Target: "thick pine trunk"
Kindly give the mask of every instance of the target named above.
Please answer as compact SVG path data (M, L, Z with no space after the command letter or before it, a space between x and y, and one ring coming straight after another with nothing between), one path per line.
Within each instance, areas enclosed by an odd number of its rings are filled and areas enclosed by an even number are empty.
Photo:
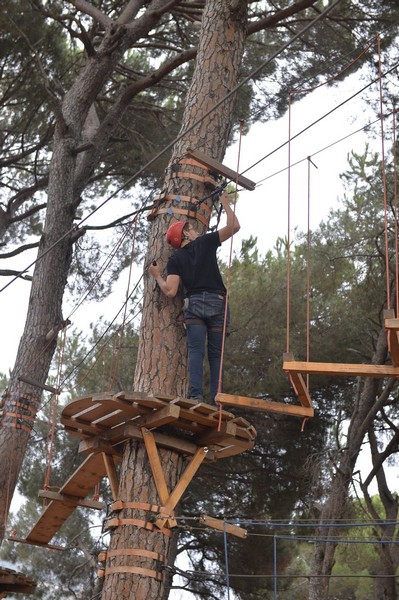
M134 13L126 15L127 22L114 23L103 17L106 22L104 37L96 53L89 56L76 79L59 104L54 100L56 120L57 124L53 142L54 150L50 166L46 219L33 276L31 291L24 332L21 338L13 371L8 388L2 399L0 418L0 451L10 459L0 463L0 541L4 537L7 515L42 394L42 387L46 382L56 344L56 337L51 341L46 340L46 335L53 329L56 333L62 323L62 301L70 265L75 234L72 230L81 195L112 132L108 122L101 137L101 146L76 155L76 150L84 139L86 118L92 104L126 49L156 25L166 7L170 9L173 3L168 0L153 0L148 10L130 23L137 13L138 7ZM18 381L21 376L39 384L34 386Z
M376 400L381 392L379 380L369 378L365 380L363 389L356 400L347 435L347 443L341 453L341 457L336 467L329 491L328 498L323 507L320 519L320 526L317 531L317 536L321 541L315 541L310 575L309 594L309 600L328 600L329 580L334 564L334 555L338 542L322 541L337 538L342 534L342 528L334 527L333 523L338 523L344 517L348 498L349 488L354 468L366 434L374 419ZM372 362L376 364L384 364L387 357L387 339L385 330L381 330Z
M224 102L197 126L190 128L236 86L244 47L247 2L243 0L209 0L204 10L197 62L186 104L182 130L191 130L175 146L170 166L182 158L188 148L198 149L215 159L221 159L225 152L232 122L233 96ZM146 276L142 322L134 388L138 391L185 396L187 392L187 362L185 332L177 318L181 310L181 297L173 300L164 297L152 279ZM107 561L102 600L110 600L116 597L120 600L158 600L169 596L164 580L133 573L106 572L108 568L114 569L129 564L122 555ZM160 504L151 476L148 459L142 445L136 442L126 444L120 480L120 496L129 501ZM110 551L139 548L150 552L159 547L168 558L168 563L173 565L175 545L172 538L137 527L126 525L111 533ZM171 250L166 245L165 233L169 225L176 217L164 213L155 217L152 225L145 267L155 258L164 269ZM192 180L171 178L171 169L167 169L163 195L191 196L198 199L207 194L204 183ZM182 472L183 460L177 452L160 450L160 458L170 492ZM173 200L167 199L162 202L162 207L177 207ZM132 518L142 519L144 513L132 510ZM156 568L154 561L144 561L147 568ZM205 227L197 221L198 228L203 231Z

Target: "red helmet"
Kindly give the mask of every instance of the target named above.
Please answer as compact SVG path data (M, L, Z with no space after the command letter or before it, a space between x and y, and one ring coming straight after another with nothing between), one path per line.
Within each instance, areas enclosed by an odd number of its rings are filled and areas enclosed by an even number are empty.
M171 246L175 248L179 248L182 242L182 232L185 225L187 221L177 221L170 225L167 231L166 236L167 241Z

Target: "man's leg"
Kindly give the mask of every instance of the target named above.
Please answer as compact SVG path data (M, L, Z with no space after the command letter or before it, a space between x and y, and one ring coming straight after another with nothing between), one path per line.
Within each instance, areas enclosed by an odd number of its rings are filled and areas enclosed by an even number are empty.
M187 318L186 323L187 336L188 354L189 384L189 398L203 399L203 366L205 351L205 345L207 329L205 323L197 319L193 322Z
M223 337L223 326L217 325L211 325L208 329L208 357L210 373L210 391L211 403L215 403L215 397L218 391L219 385L220 368Z

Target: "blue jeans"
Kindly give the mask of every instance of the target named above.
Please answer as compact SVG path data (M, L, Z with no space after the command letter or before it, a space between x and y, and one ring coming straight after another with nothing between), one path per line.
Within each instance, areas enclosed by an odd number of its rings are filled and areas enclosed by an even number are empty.
M214 402L215 396L218 390L225 313L225 296L216 293L203 292L189 296L188 308L184 312L187 334L189 381L189 398L203 399L204 394L203 387L203 369L206 340L207 338L207 350L210 374L210 394L211 402ZM229 310L227 316L227 326L229 323Z

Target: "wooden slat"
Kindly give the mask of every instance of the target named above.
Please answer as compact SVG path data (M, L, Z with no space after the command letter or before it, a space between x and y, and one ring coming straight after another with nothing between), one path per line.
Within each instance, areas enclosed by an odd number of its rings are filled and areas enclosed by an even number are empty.
M399 319L395 318L395 311L392 309L388 309L383 312L384 320L384 324L387 331L388 345L389 350L392 362L393 362L394 366L399 366Z
M118 496L119 485L119 481L115 466L115 463L112 457L102 451L101 455L103 459L106 473L109 480L110 487L113 500L117 500Z
M215 444L224 445L231 444L235 442L235 437L237 430L237 426L233 422L229 421L230 422L222 423L220 429L216 427L212 429L207 430L196 438L196 443L200 446L206 446L211 444Z
M208 448L198 448L197 451L190 461L175 487L171 493L166 503L164 503L164 509L173 511L180 499L186 489L204 460L205 457L208 452ZM156 519L155 524L158 528L162 528L167 520L168 519Z
M314 416L314 412L313 408L304 406L286 404L255 398L220 393L215 396L216 402L220 402L222 405L225 404L256 410L263 412L269 412L294 416L310 417Z
M247 538L247 530L239 526L227 523L224 521L205 515L201 515L200 520L201 523L212 528L235 536L241 538Z
M248 451L252 449L254 445L254 441L248 443L247 447L241 447L236 444L224 447L215 451L215 456L217 460L237 455L243 453L243 451Z
M199 162L223 175L232 181L238 181L239 185L251 191L255 189L256 185L254 182L241 175L238 174L233 170L227 167L218 161L208 156L197 150L188 149L186 154Z
M190 456L194 455L198 448L196 444L187 440L173 436L155 432L153 432L156 444L161 447L174 450L183 454ZM120 429L117 439L118 443L122 440L131 439L143 441L143 436L141 430L133 423L126 423ZM84 454L97 451L98 441L95 437L92 439L82 440L79 446L79 452ZM210 449L205 460L210 461L215 460L215 453ZM108 438L112 431L105 435L105 439L111 443L112 443L112 439Z
M137 419L137 422L142 426L148 428L152 428L159 427L168 423L176 421L180 415L180 409L177 405L173 404L169 404L162 409L153 411L151 413Z
M331 375L344 377L351 376L361 376L381 378L386 377L399 377L399 368L391 365L359 364L333 363L308 362L302 361L286 361L282 363L284 371L295 373L305 373L321 375Z
M163 471L153 433L142 427L142 432L143 438L150 464L154 480L158 494L162 504L165 506L169 497L169 493Z
M75 508L77 506L99 510L104 510L106 507L104 503L102 502L89 499L80 499L77 501L76 497L70 497L64 494L62 494L48 490L40 490L37 496L51 500L55 500L67 504L71 502Z
M75 509L79 501L87 496L101 480L106 474L105 466L101 454L91 454L77 469L62 488L60 489L60 493L69 496L68 502L51 501L43 513L27 536L26 541L32 543L47 544L57 532L66 520ZM76 497L76 503L69 502L71 497Z

